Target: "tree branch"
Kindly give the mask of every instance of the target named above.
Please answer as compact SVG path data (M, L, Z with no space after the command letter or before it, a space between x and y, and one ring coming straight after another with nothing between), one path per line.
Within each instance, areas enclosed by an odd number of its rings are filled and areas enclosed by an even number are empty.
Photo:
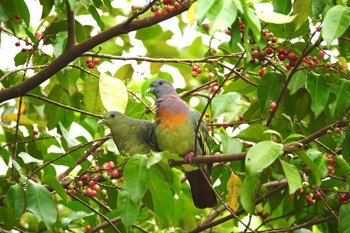
M183 6L178 10L174 9L173 11L162 17L158 18L154 16L151 16L129 22L129 19L128 19L121 23L90 38L79 44L73 46L65 51L44 69L30 78L17 85L4 89L0 91L0 103L10 99L22 96L42 83L47 80L52 76L65 67L71 62L88 50L92 49L96 46L113 38L113 37L128 33L139 29L149 27L158 23L164 21L177 15L187 10L187 7Z
M65 50L67 50L73 47L75 43L75 20L74 13L69 4L69 2L68 0L66 1L67 7L67 20L68 36Z

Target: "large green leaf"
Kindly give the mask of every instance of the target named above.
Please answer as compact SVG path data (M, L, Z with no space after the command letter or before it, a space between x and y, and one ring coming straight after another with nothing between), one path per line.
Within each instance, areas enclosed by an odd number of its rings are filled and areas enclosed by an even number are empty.
M240 98L240 94L232 92L228 92L230 93L222 94L217 94L215 98L213 99L212 104L212 117L215 118L219 116L223 113L230 113L236 116L240 110L241 108L237 102Z
M260 174L254 173L246 176L243 182L242 189L241 193L239 198L243 208L249 213L251 214L255 214L255 194L257 189L260 176Z
M336 116L340 115L349 104L350 102L350 81L346 80L341 80L341 85L339 86L334 87L332 91L336 96L336 100L334 102L329 105L332 116Z
M303 69L296 72L291 80L288 85L288 89L289 89L291 95L295 93L297 91L302 87L304 86L307 80L307 71Z
M27 191L27 196L28 210L43 221L48 229L51 229L52 225L56 222L58 214L57 211L54 201L49 191L43 186L31 180L28 180Z
M65 190L62 185L55 177L51 175L48 175L44 177L42 182L43 184L47 184L56 191L59 196L64 200L66 201L68 196Z
M101 98L99 92L99 79L95 77L89 76L87 76L84 80L84 101L87 108L90 112L102 114L105 110L101 101Z
M321 184L321 173L319 169L312 159L309 156L309 155L304 152L300 150L294 150L293 152L298 155L305 164L311 170L311 174L312 174L315 181L318 186Z
M262 112L267 112L269 109L270 101L276 101L280 92L282 88L282 76L280 73L270 72L265 75L261 79L257 88L257 93L258 99L261 109Z
M349 222L350 216L350 205L349 203L341 206L339 213L339 233L350 233L350 220Z
M237 15L237 8L232 0L198 0L196 5L195 12L195 16L200 23L206 18L209 20L210 24L209 33L211 34L217 31L222 28L226 28L231 26L236 19Z
M283 151L283 145L272 141L264 141L258 143L248 150L247 155L245 159L245 165L247 174L261 173L262 171L274 162Z
M67 229L68 225L73 221L77 220L81 220L82 218L94 215L94 213L93 212L89 213L87 213L83 211L77 211L75 212L74 212L68 216L62 219L61 221L61 225L63 229Z
M164 224L168 224L172 222L173 217L174 213L174 197L172 192L163 174L160 169L156 166L152 166L151 169L150 174L149 189L152 195L152 199L154 208L154 212L157 214Z
M149 170L147 167L147 157L143 155L135 155L131 157L127 163L124 168L123 176L124 176L125 189L130 195L130 196L134 202L136 202L140 201L143 197L148 187L149 177Z
M249 7L248 6L245 0L240 0L240 1L242 5L246 21L247 21L247 25L251 30L253 33L254 38L256 41L260 41L261 35L261 24L259 19L254 10Z
M256 13L259 19L267 23L282 24L284 24L292 22L296 17L296 15L290 16L278 13L272 12L273 13L257 12Z
M325 78L312 72L311 72L307 80L307 89L311 96L311 108L315 115L315 118L317 118L325 108L328 101L329 93L329 89Z
M312 0L302 0L304 1L297 0L299 1L294 1L293 6L293 15L296 15L296 17L294 21L293 22L294 27L294 31L296 31L307 21L309 14Z
M301 187L301 178L300 173L298 168L292 164L290 164L282 160L280 160L283 170L288 182L289 192L289 194L291 194L295 193L296 190Z
M125 190L118 192L118 197L117 204L120 210L120 216L122 221L127 229L129 229L138 217L140 205L140 200L134 200L129 192Z
M101 19L99 14L94 6L90 5L89 7L89 11L92 16L102 31L105 29L105 25Z
M25 211L27 206L26 199L25 191L24 191L23 187L17 184L13 184L15 185L11 185L6 194L5 202L7 207L13 209L15 218L18 219L20 219L22 215Z
M333 7L326 13L326 14L324 18L322 32L322 36L328 45L330 45L332 41L342 35L350 25L350 9L347 7L341 5L337 5Z
M273 3L274 12L280 13L286 15L288 15L290 13L292 5L291 0L275 0Z
M267 129L268 131L268 127L261 125L250 125L249 127L241 131L240 132L237 136L239 139L252 142L258 142L271 139L269 135L264 133Z

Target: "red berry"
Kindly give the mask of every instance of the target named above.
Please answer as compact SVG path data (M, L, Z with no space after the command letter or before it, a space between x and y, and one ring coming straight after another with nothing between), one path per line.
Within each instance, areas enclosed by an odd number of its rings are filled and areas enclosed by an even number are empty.
M327 62L323 65L327 68L331 68L332 66L333 65L329 62Z
M273 49L269 47L269 48L266 49L266 53L267 55L271 55L273 53Z
M286 63L285 66L287 70L289 70L293 67L289 64L291 63Z
M86 188L85 193L90 196L91 196L92 190L91 188Z
M98 191L100 190L100 186L97 184L96 183L93 187L93 190Z
M92 187L96 184L95 183L93 180L90 180L88 183L89 186Z
M311 61L310 64L311 69L312 68L316 68L317 66L317 62Z
M340 71L344 70L344 66L341 64L339 64L339 67L338 67Z
M176 11L177 10L181 9L181 5L177 3L176 3L174 7L175 7Z
M242 30L244 30L245 26L243 23L239 25L239 28Z
M95 65L99 65L100 64L100 60L98 59L94 59L93 62Z
M17 20L21 19L21 16L18 14L16 14L15 17Z
M94 171L99 171L100 169L100 167L99 166L95 166L94 169Z
M155 17L159 18L162 17L162 12L158 10L158 11L155 12Z
M168 13L169 13L173 11L173 7L172 7L168 5L167 5L165 9Z
M203 24L204 29L208 31L210 27L209 23L204 23L206 24Z
M81 180L88 180L89 176L85 174L81 176Z
M122 177L120 177L119 180L120 182L124 182L124 178Z
M276 43L277 40L274 36L272 39L271 37L271 42L274 43Z
M93 196L97 196L97 191L96 190L92 190L90 195Z
M334 172L334 167L331 165L329 165L328 168L328 173L333 174Z
M212 126L206 126L207 130L210 131L212 130Z
M335 133L340 133L341 129L339 127L335 127L334 130Z
M93 59L92 61L92 58L87 58L86 60L86 64L92 63Z
M209 117L210 119L210 114L209 113L205 113L204 117L208 119Z
M325 56L325 52L323 51L319 51L318 54L319 57L324 57Z
M308 63L309 62L309 58L307 57L302 57L302 62L304 63Z
M294 60L296 58L296 54L292 52L288 54L288 58L292 60Z
M170 0L163 0L163 2L165 5L170 4Z
M20 46L20 41L19 41L15 43L15 46L18 46L16 47Z
M98 175L94 175L94 177L93 177L95 181L98 181L99 180L99 176Z
M278 57L280 61L284 61L286 59L286 55L282 54L279 54Z
M114 178L118 177L119 173L118 170L113 170L112 173L112 177Z
M252 56L259 57L257 56L261 53L257 50L253 50L252 54L254 55Z
M312 56L312 61L316 63L318 60L318 59L315 55L313 58Z
M40 33L36 32L35 33L34 35L37 40L39 40L41 37Z
M335 160L331 157L332 158L328 158L328 163L329 165L333 165L334 161Z
M295 192L298 194L302 193L302 189L300 188L298 188Z
M33 135L38 135L39 133L39 131L37 130L33 130Z
M88 225L84 228L88 231L92 228L90 227L92 226Z
M244 115L239 115L238 119L239 117L239 120L243 121L244 119Z
M91 69L93 69L95 66L95 64L91 62L92 63L88 63L87 66Z
M262 77L263 75L264 77L264 70L266 69L263 68L262 67L258 73L258 75Z
M76 191L77 190L73 189L68 192L72 195L76 195Z
M315 192L315 197L317 198L321 198L322 196L322 194L318 191Z
M345 194L343 194L339 196L339 200L341 201L345 201L347 198Z
M320 32L322 28L323 27L317 26L316 29L316 31Z
M269 108L273 110L276 109L277 106L275 102L271 102L269 107L271 107Z

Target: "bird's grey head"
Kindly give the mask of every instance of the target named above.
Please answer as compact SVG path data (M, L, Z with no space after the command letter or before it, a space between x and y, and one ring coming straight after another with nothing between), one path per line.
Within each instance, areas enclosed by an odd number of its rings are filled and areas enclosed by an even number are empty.
M171 83L167 80L163 79L159 79L155 80L150 83L150 87L148 90L148 92L150 92L154 94L156 98L158 98L163 96L166 94L176 94L176 92L174 88Z

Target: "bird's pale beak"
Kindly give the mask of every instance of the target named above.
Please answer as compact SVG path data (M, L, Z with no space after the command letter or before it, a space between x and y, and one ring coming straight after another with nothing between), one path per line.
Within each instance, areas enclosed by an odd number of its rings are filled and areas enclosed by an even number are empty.
M106 124L106 120L104 119L102 119L97 122L98 125L105 124Z
M153 87L148 87L150 88L146 89L145 93L153 93L154 89Z

